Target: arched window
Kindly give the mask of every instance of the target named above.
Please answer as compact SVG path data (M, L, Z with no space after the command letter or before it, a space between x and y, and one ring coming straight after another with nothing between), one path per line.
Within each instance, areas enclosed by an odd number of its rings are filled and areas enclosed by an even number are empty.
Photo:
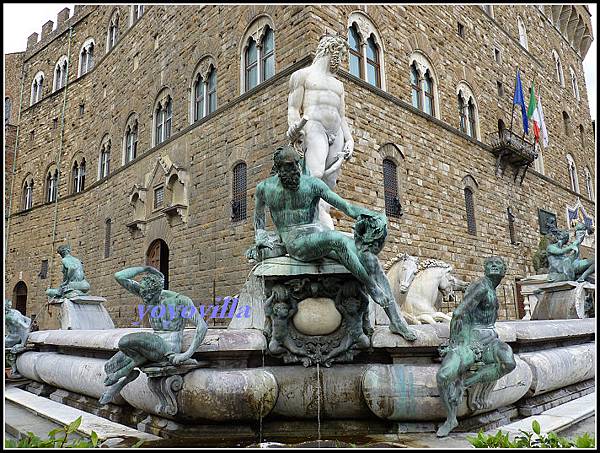
M247 195L247 167L245 162L241 162L236 164L233 170L233 177L232 184L233 190L231 206L232 206L231 217L232 221L235 222L245 220L247 216L246 201Z
M169 248L165 241L161 239L157 239L151 243L146 254L146 264L151 266L160 271L164 277L164 289L168 291L169 285Z
M33 176L29 175L25 180L23 185L22 198L22 210L27 210L32 208L33 204L33 189L34 185Z
M357 77L361 78L370 84L381 89L385 89L384 58L384 52L383 43L376 27L372 20L364 13L360 11L355 11L349 15L348 22L349 72Z
M583 125L580 124L579 127L579 131L581 144L582 148L585 148L586 143L585 142L585 133Z
M414 61L410 68L411 70L411 85L412 101L412 105L420 110L421 110L421 90L420 85L419 74Z
M468 233L472 235L477 235L476 228L475 216L474 201L473 190L467 186L464 190L465 202L465 206L467 218L467 225Z
M155 110L155 145L162 143L170 137L172 125L172 97L167 93L157 104Z
M520 44L526 49L528 50L528 45L527 34L525 26L520 16L519 15L518 20L519 40Z
M119 36L119 13L117 9L113 14L109 23L108 29L107 44L107 53L115 46L118 40Z
M458 95L458 99L459 121L459 130L464 133L467 133L467 123L465 103L462 93L463 92L459 92Z
M199 69L194 79L193 89L192 118L192 122L198 121L207 115L215 111L217 107L217 94L216 90L217 80L217 72L213 63L210 63L208 67L203 69Z
M42 99L43 84L45 76L43 72L38 72L35 76L31 86L31 91L30 106L38 102Z
M58 169L54 168L50 168L47 174L46 179L46 202L53 202L57 200L58 188Z
M362 70L363 66L362 55L360 40L356 24L353 24L349 29L348 35L349 51L349 72L357 77L362 78Z
M579 188L577 171L575 163L573 157L569 154L567 154L566 158L567 160L569 177L570 179L571 189L575 192L579 193Z
M101 144L100 150L99 161L98 178L101 179L107 177L110 173L110 163L111 143L111 139L106 135Z
M84 43L80 50L79 59L79 72L78 76L82 76L88 72L93 68L94 64L94 54L95 44L93 38L88 38Z
M131 17L130 22L130 26L134 24L140 19L144 12L144 5L133 5L131 6L130 17Z
M241 70L241 91L244 92L250 90L270 78L275 74L275 48L276 50L274 29L271 18L263 14L252 22L244 34L241 43L240 51L242 72Z
M126 126L124 142L125 146L125 154L124 163L127 163L135 159L137 155L138 137L138 120L136 115L132 115L128 121Z
M563 111L562 113L564 130L565 135L570 136L571 134L570 116L569 116L567 112Z
M5 97L5 125L10 123L10 119L12 108L12 102L10 98L9 97Z
M437 94L437 79L433 68L428 58L421 51L416 51L411 54L409 61L411 62L410 69L411 97L412 105L426 113L437 118L439 114L439 100Z
M110 218L105 220L105 233L104 254L104 258L108 258L110 256L111 234L111 230L112 222Z
M561 87L565 86L564 80L564 76L561 61L559 56L556 50L553 50L552 53L555 66L555 71L556 81L560 83Z
M379 51L373 35L371 35L367 40L366 52L367 74L367 81L371 84L377 87L381 87L381 71L379 57Z
M576 75L574 69L570 66L569 68L570 74L573 93L574 97L579 101L580 101L580 97L577 80Z
M594 201L595 197L594 196L594 192L592 178L591 173L588 167L586 166L584 170L585 176L586 189L588 196L590 200Z
M84 190L85 186L85 181L86 165L85 160L86 159L82 158L80 163L77 162L77 159L74 163L72 169L72 193L78 193Z
M250 38L246 51L245 56L245 92L253 88L258 85L258 52L257 48L256 43L254 39Z
M275 72L274 40L274 33L272 29L267 26L262 42L261 49L261 57L262 75L261 82L267 80L273 76Z
M57 62L55 66L54 77L54 81L53 92L65 86L67 77L67 72L68 62L67 58L64 54Z
M399 217L402 215L402 210L399 198L397 171L397 166L395 162L388 158L384 158L383 163L384 189L385 210L386 216Z

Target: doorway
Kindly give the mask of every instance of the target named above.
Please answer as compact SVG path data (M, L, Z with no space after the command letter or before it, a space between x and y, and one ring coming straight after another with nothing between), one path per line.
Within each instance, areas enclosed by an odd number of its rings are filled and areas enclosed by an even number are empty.
M21 313L21 314L26 315L27 297L27 286L23 281L19 281L16 285L13 292L13 307Z
M169 249L165 241L161 239L157 239L150 244L146 256L146 264L156 268L164 275L164 289L169 289Z

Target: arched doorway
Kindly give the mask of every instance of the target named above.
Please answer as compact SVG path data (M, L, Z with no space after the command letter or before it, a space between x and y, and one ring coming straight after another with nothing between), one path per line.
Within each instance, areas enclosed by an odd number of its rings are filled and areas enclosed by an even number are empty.
M160 271L164 276L164 289L169 289L169 249L165 241L161 239L157 239L150 244L146 256L146 264L154 267Z
M27 297L27 286L23 281L19 281L16 285L13 292L13 299L12 304L14 309L18 310L21 314L26 315Z

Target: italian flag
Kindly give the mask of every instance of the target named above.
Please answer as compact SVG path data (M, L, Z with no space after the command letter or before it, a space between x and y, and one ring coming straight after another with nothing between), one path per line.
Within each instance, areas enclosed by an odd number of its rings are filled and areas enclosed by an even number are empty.
M532 82L530 93L529 105L528 107L527 116L529 120L533 120L533 129L535 141L539 143L541 123L539 112L537 108L537 103L534 89L534 85Z

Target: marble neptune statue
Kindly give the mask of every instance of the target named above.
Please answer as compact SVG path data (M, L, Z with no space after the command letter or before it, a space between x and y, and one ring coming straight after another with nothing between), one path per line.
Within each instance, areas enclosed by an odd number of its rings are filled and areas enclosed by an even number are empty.
M312 261L327 257L334 259L347 268L363 286L367 294L384 309L390 320L390 330L410 341L416 340L416 336L399 312L388 281L376 255L382 250L387 234L387 219L385 215L349 203L334 192L320 179L302 173L300 167L300 157L292 146L287 145L277 148L274 155L274 174L258 184L255 197L255 247L260 255L260 248L274 248L273 236L269 235L265 229L265 207L269 209L278 234L290 257L303 261ZM322 199L351 217L357 220L354 229L354 238L337 231L327 229L317 222L317 206Z
M62 245L58 247L57 252L62 257L62 265L63 281L57 289L49 288L45 293L52 298L68 298L74 296L83 295L89 291L90 286L85 278L82 261L71 255L71 249L69 245Z
M104 384L108 387L100 399L100 404L106 404L114 400L124 386L137 378L140 372L135 368L152 363L178 365L187 363L202 342L208 329L207 324L195 308L191 299L174 291L164 290L164 275L150 265L123 269L115 274L116 281L131 293L140 297L143 303L149 310L155 307L168 313L173 310L177 316L148 317L154 332L137 332L124 335L118 342L119 351L105 363L106 378ZM188 349L182 352L183 332L187 319L196 325L195 335ZM133 278L141 274L146 274L139 283Z
M292 143L301 141L304 149L304 168L311 176L321 179L330 189L334 190L341 170L342 161L352 156L354 144L345 115L344 86L334 76L347 50L346 40L339 36L326 35L320 39L312 65L292 73L289 83L288 110L288 127L287 135ZM334 230L333 221L329 213L330 205L322 200L319 204L319 222L328 229Z

